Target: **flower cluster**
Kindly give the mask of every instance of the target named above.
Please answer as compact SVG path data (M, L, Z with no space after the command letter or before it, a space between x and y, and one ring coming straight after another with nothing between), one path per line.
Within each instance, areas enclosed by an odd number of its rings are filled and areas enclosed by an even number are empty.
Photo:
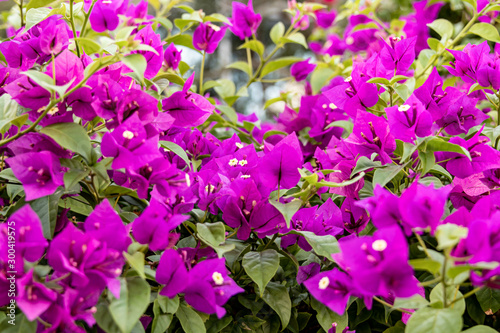
M0 306L8 309L0 318L0 331L8 330L15 320L28 332L242 332L357 331L458 332L471 327L478 332L499 329L500 265L500 50L488 42L500 42L496 27L498 3L470 0L461 3L466 22L454 24L445 19L444 3L424 0L407 5L412 8L391 20L380 19L377 2L321 3L288 1L289 23L278 22L270 29L268 46L258 2L233 2L231 17L192 9L180 0L136 3L126 0L49 3L32 1L4 14L7 38L0 43ZM269 118L238 112L255 84L282 90L262 108L280 111ZM229 35L226 46L236 42L244 58L229 65L225 76L207 70L222 41ZM228 79L234 70L249 78L242 84ZM299 45L311 49L302 57L291 56Z

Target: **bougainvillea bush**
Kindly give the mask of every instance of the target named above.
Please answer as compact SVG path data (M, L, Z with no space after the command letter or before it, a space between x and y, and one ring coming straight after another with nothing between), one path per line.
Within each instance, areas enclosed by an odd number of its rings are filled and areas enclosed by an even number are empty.
M380 15L380 1L335 3L282 2L288 20L263 33L262 18L251 3L233 2L231 17L196 10L178 0L131 3L127 0L59 1L21 0L4 17L5 39L0 44L0 197L1 209L0 238L0 332L155 332L402 332L415 333L496 332L500 327L500 125L500 37L496 27L500 5L493 1L413 2L410 11L389 21ZM242 60L230 64L226 71L245 76L245 83L226 78L204 79L205 63L216 55L224 37L236 41ZM263 108L278 107L280 112L273 120L237 112L239 98L251 98L251 85L277 85L282 93L266 101ZM197 66L189 66L186 57L195 54L201 59Z

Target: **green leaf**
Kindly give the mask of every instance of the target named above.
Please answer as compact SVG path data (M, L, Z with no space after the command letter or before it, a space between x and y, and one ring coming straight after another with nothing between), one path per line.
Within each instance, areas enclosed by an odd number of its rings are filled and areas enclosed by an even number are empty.
M493 329L493 328L483 325L477 325L479 326L475 326L464 331L461 332L463 333L498 333L498 331Z
M198 237L205 243L214 249L218 254L221 259L223 254L227 252L231 251L235 248L235 244L225 244L225 228L223 222L217 222L215 223L198 223L197 226Z
M402 165L398 165L392 164L383 168L379 168L375 170L373 178L373 184L379 184L383 187L388 183L404 168L406 164Z
M125 257L128 263L139 275L142 279L146 279L146 276L144 272L145 258L145 257L144 253L140 252L135 252L135 253L131 255L124 251L123 254Z
M32 321L30 322L22 312L15 313L15 321L12 321L12 317L7 317L1 322L0 327L0 332L5 333L35 333L37 330L37 320Z
M270 37L274 44L278 44L283 36L285 31L285 27L283 23L281 22L277 22L272 28L270 32Z
M453 35L454 28L452 23L447 20L443 19L436 19L436 20L429 24L426 25L436 32L442 37L446 36L450 39Z
M150 285L144 280L139 277L135 276L134 277L120 278L121 289L119 299L113 298L109 306L109 311L111 316L122 333L130 333L142 315L146 310L149 304L150 296Z
M183 329L186 333L206 333L206 329L204 323L202 319L198 313L194 311L191 307L188 307L183 301L177 310L176 315L180 322Z
M31 8L27 10L26 15L26 22L25 29L28 30L35 25L42 21L51 13L52 9L45 7L41 7L43 8Z
M261 252L257 252L253 251L246 253L243 258L242 264L244 269L247 274L258 286L262 297L264 291L266 286L275 275L279 267L279 255L275 250L269 249Z
M409 264L416 270L423 270L428 271L433 274L435 274L440 271L442 265L441 262L428 258L424 258L420 259L410 259Z
M333 261L331 254L340 253L340 250L337 239L333 236L329 235L317 235L312 232L306 231L291 231L290 233L304 236L307 241L311 246L316 253L317 254L323 256L329 260Z
M255 40L251 40L247 42L246 42L237 48L240 49L247 48L255 52L262 58L265 48L261 41Z
M144 82L144 74L147 67L147 62L145 58L142 54L136 53L134 54L130 54L124 57L123 56L122 62L130 69L136 74L140 82Z
M283 329L287 327L290 320L291 312L291 303L290 296L286 287L279 283L275 282L270 282L265 289L262 297L265 302L277 313L281 320L282 326Z
M18 126L22 126L27 119L28 114L19 116L18 117L17 112L19 107L18 103L13 100L8 94L3 94L5 95L0 96L0 133L4 134L4 133L8 131L10 127L9 124L13 123Z
M57 142L58 144L67 149L82 156L89 164L91 161L91 154L92 148L89 137L83 127L76 123L57 123L42 128L40 132L49 136Z
M296 57L283 57L272 61L270 61L262 68L260 76L262 78L269 74L270 73L279 69L290 65L300 61L305 60L304 59Z
M337 332L341 332L347 327L348 323L348 314L346 310L343 315L339 315L331 310L321 303L315 299L316 298L311 297L311 306L317 313L316 317L319 323L326 333L332 327L333 322L337 324L336 328Z
M251 74L251 69L248 63L249 62L242 61L238 61L236 62L229 64L231 65L226 66L226 68L237 69L244 72L250 76Z
M285 37L280 38L280 42L283 43L295 43L301 45L305 48L308 49L308 47L307 42L305 36L301 33L299 31L288 36L287 38Z
M480 290L476 293L476 297L481 306L482 310L489 313L496 313L500 308L500 290L496 289L488 288L487 287Z
M350 179L350 180L339 183L325 181L323 180L317 183L316 186L317 188L326 187L342 187L350 185L355 183L364 177L365 173L363 172L362 171L359 175L354 178Z
M287 133L282 131L276 130L270 130L265 133L263 137L263 140L265 140L271 136L276 135L281 135L286 136L289 134Z
M442 250L454 247L456 245L461 241L459 240L466 238L469 230L465 227L450 223L446 223L448 224L443 224L438 226L436 233L436 237L438 242L437 250Z
M190 162L186 152L185 153L184 149L177 144L173 142L167 141L159 141L160 145L165 148L173 152L178 156L189 166Z
M58 189L54 194L47 196L42 197L32 201L30 203L31 208L35 211L40 219L44 236L47 239L52 239L54 234L57 218L59 200L63 193L62 189Z
M224 115L226 115L231 122L235 124L237 123L238 119L238 117L236 111L232 107L224 105L217 105L216 108L221 111Z
M416 294L411 297L407 298L397 298L395 299L393 307L395 308L402 309L419 309L427 306L430 303L425 298L418 294Z
M405 333L458 333L461 331L463 324L463 319L461 313L455 310L447 308L443 309L439 309L427 307L416 311L410 318L407 324Z
M459 286L448 286L446 289L446 299L448 304L450 304L449 309L453 309L461 314L463 314L465 310L465 301L463 298L463 294L458 290ZM432 290L430 294L430 302L435 303L442 302L444 298L443 292L444 292L442 283L438 283ZM452 301L459 300L452 304L451 303Z
M236 88L234 83L232 80L224 79L220 79L216 81L220 83L220 85L216 87L214 87L214 89L220 97L224 99L228 97L234 96L236 92Z
M425 139L426 144L424 144L424 151L430 151L434 152L439 151L445 151L458 153L467 156L471 161L471 157L470 154L468 150L461 146L456 144L450 143L439 138L433 137L431 138Z
M377 168L381 166L381 162L379 161L373 161L368 158L369 157L364 156L360 156L351 174L351 178L352 177L358 173L364 171L369 170L367 169Z
M375 77L368 80L367 83L376 83L386 85L390 85L390 81L388 79L379 77Z
M224 328L228 326L233 320L232 316L227 315L220 319L219 319L215 316L211 316L209 320L205 323L207 329L207 333L217 333L222 332Z
M53 2L55 2L55 0L31 0L26 7L26 10L28 10L32 8L36 8L45 7Z
M290 228L290 221L294 214L299 210L302 205L302 201L300 200L295 199L290 202L286 204L281 203L275 200L270 198L269 201L276 209L278 209L285 219L288 228L289 226Z
M418 155L420 160L422 164L422 170L421 174L424 175L427 173L434 167L435 163L435 157L434 152L430 151L424 152L419 150Z
M487 40L492 41L496 43L500 43L500 37L497 28L490 24L486 23L477 23L472 26L468 32L470 34L474 34L479 36Z
M79 42L77 43L84 49L85 53L90 55L91 54L99 53L100 52L102 48L101 47L98 43L91 39L87 38L75 38L75 40Z

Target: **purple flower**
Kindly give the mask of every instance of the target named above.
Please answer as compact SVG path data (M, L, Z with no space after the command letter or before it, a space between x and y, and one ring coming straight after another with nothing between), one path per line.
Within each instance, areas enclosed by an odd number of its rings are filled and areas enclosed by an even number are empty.
M147 64L146 71L145 69L144 77L148 79L152 79L159 71L161 69L164 56L163 55L163 43L159 34L155 33L152 28L152 25L148 25L139 31L136 35L134 39L144 45L148 45L156 51L156 53L152 51L137 51L137 53L141 54L145 57Z
M45 53L55 55L59 54L63 49L67 49L69 44L70 32L67 24L62 20L57 20L57 24L48 24L41 32L39 39L40 50Z
M230 18L231 26L229 27L232 32L242 40L246 38L251 37L255 34L262 20L262 16L254 12L252 0L249 0L247 7L243 3L237 2L232 2L232 18Z
M398 224L402 219L399 207L399 198L394 194L377 184L374 189L374 196L362 200L357 202L356 205L366 209L370 214L371 220L375 227L382 228Z
M427 111L422 103L413 94L403 105L390 107L385 109L390 129L395 138L407 142L413 142L417 137L424 137L431 134L432 120L431 114Z
M115 7L113 2L109 2L102 0L96 2L89 18L90 23L93 30L97 32L113 31L118 27L119 23L119 18Z
M310 208L303 208L296 212L291 220L291 226L290 230L305 231L312 232L317 235L329 235L336 236L343 233L342 219L340 210L330 198L322 205L318 208L317 206ZM285 248L292 245L297 244L305 251L310 251L313 249L303 236L301 236L294 234L289 234L281 238L281 246Z
M321 10L319 10L315 12L317 24L320 28L327 29L331 27L336 17L336 15L335 11L329 11L325 9Z
M368 216L365 210L357 205L357 200L350 198L346 198L342 204L341 208L342 218L343 223L345 230L351 233L355 233L358 235L366 226L369 220Z
M182 91L178 91L162 101L162 108L164 112L174 119L174 120L171 126L175 126L184 127L201 125L212 113L215 108L215 106L202 96L198 94L189 91L194 79L194 73L185 83Z
M408 244L404 236L399 227L395 226L382 229L375 232L373 236L364 236L357 238L346 238L339 243L341 249L341 253L331 255L342 269L348 272L352 279L354 287L362 294L375 296L376 295L387 297L391 294L397 297L410 297L419 292L418 280L414 277L412 268L408 263L409 256L408 249Z
M376 116L367 112L362 113L357 116L354 125L354 129L351 135L345 140L348 145L352 146L352 150L363 156L369 157L374 153L378 154L377 159L381 161L383 165L393 162L389 154L395 150L396 144L394 137L389 130L389 126L386 119L381 116Z
M26 316L29 321L33 321L48 309L57 298L57 293L38 282L33 279L33 268L24 276L16 281L17 284L18 292L16 299L17 304Z
M479 130L473 137L468 140L465 140L459 137L454 137L449 140L450 143L457 144L468 150L471 156L471 160L466 156L461 154L449 152L443 152L443 159L451 159L446 164L446 168L449 173L460 178L465 178L471 175L490 169L500 167L500 153L485 143L489 142L489 138L480 135L482 130Z
M177 70L180 62L181 60L181 56L182 50L180 51L177 49L173 43L172 43L165 49L164 54L164 61L166 69L170 68L174 70Z
M306 79L309 73L311 73L315 69L317 65L308 62L312 59L311 58L306 59L306 60L295 63L291 66L290 71L291 75L295 78L296 81L301 81Z
M473 45L469 44L461 51L448 50L455 58L455 62L450 63L451 66L445 66L452 75L460 77L464 82L473 83L477 80L476 74L481 67L487 64L489 56L490 48L487 41L485 41L478 45Z
M220 42L223 38L225 34L227 27L220 27L208 22L209 23L200 23L193 33L193 45L196 49L200 51L204 51L209 54L214 52L217 48Z
M36 262L42 257L48 245L47 240L43 237L42 225L38 216L29 205L25 205L9 217L7 223L0 224L0 270L2 266L7 267L9 260L9 244L15 244L15 268L6 269L9 271L15 271L19 274L24 273L24 260L31 262ZM15 231L13 234L11 229L9 230L8 226L15 226Z
M344 160L346 161L341 161L332 169L337 171L333 172L328 175L328 181L336 183L341 183L347 181L351 179L351 174L353 170L356 165L356 161L352 160ZM329 189L329 192L341 195L350 198L359 199L359 192L363 187L365 183L363 177L360 180L350 185L341 187L333 187Z
M260 173L259 175L263 183L269 188L274 189L278 187L288 189L294 187L300 179L300 175L298 169L302 167L303 161L300 144L295 133L293 133L281 141L269 152L265 154L261 161Z
M170 211L163 204L153 198L150 204L142 213L139 217L134 220L133 225L133 236L140 244L149 244L150 249L153 251L158 251L163 250L169 246L169 233L174 230L183 222L188 219L188 216L178 214L174 214Z
M301 266L300 266L298 270L297 277L296 279L298 284L302 284L305 281L311 278L319 273L321 268L320 264L316 263L317 262L313 262L307 265Z
M429 6L427 5L428 1L426 0L413 3L415 11L409 15L401 18L402 20L406 21L403 30L407 36L416 36L417 40L415 46L415 50L417 55L424 49L428 48L427 40L430 36L427 24L433 22L437 17L439 11L444 4L445 3L435 3Z
M125 251L132 242L129 236L129 228L124 225L120 217L107 200L105 200L97 206L87 218L84 224L85 233L101 242L105 242L108 248L114 249L120 252Z
M26 194L26 200L29 201L37 199L41 197L53 194L59 186L64 185L62 169L58 157L54 154L48 151L28 153L12 157L6 160L11 167L14 174L22 183Z
M343 82L324 92L324 96L332 103L334 107L343 110L353 118L356 118L359 110L363 111L367 108L374 106L378 101L378 94L377 85L365 82L370 78L362 74L358 70L354 70L351 77L346 78Z
M345 273L340 271L336 267L333 270L322 272L313 276L313 277L304 282L305 286L311 294L314 297L330 309L340 315L344 314L349 298L355 291L351 277Z
M418 37L413 37L406 39L402 39L399 37L389 37L390 45L384 41L384 47L380 53L380 57L383 65L387 70L393 71L395 75L406 75L410 67L415 59L415 44Z
M184 300L196 310L209 314L216 314L218 318L222 318L226 312L222 306L234 295L244 291L228 276L228 272L225 266L225 259L209 259L198 263L188 272L181 256L174 250L166 250L161 257L156 274L156 280L160 283L165 285L159 293L171 298L180 293L184 293Z
M443 114L442 118L436 120L436 124L445 129L448 134L453 135L457 135L463 133L467 133L469 129L480 124L489 117L476 107L477 100L469 97L464 93L460 92L457 88L449 87L446 90L447 95L446 104L446 109Z
M147 124L143 126L137 114L136 112L112 132L108 132L103 136L101 148L103 155L107 157L114 157L112 166L114 169L127 168L138 168L151 161L161 156L158 149L158 142L159 138L158 133L151 124Z
M414 181L410 187L403 191L399 201L399 210L401 214L403 224L408 235L411 234L411 228L425 229L430 227L431 233L434 233L444 213L445 207L451 187L447 186L435 189L433 184L426 186Z

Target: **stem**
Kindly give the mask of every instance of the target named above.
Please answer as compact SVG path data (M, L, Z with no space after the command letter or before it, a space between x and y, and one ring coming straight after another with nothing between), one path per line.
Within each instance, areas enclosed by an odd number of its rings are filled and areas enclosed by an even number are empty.
M446 308L448 307L447 295L446 291L447 287L446 280L446 275L447 265L449 252L448 250L445 254L444 263L443 261L441 276L441 281L443 288L443 307Z
M424 287L432 285L441 281L441 278L436 278L428 281L422 282L421 282L418 284L422 287Z
M199 90L199 94L203 96L204 91L203 86L204 69L206 56L206 52L204 50L203 53L201 65L200 76Z
M283 42L276 45L274 49L267 57L262 60L255 72L253 76L251 77L246 86L248 88L251 84L251 83L255 82L260 72L267 62L273 57L276 52L284 46ZM301 29L299 28L293 28L296 22L294 20L290 26L283 36L284 38L288 37L291 33L295 33L297 31Z
M431 257L423 240L418 233L414 232L415 235L419 243L422 247L424 252L427 256L427 257L431 258Z
M469 297L473 295L482 289L484 287L477 287L472 290L468 292L461 297L454 300L449 304L450 306L457 302L461 300Z
M86 31L86 27L88 23L89 19L89 17L97 0L93 0L88 12L86 14L85 12L84 20L81 31L80 36L81 37L83 38L85 35Z
M468 31L477 20L490 6L489 5L484 7L480 12L475 14L467 24L461 31L453 40L448 47L450 49L463 38ZM423 75L427 70L433 66L435 61L446 51L446 48L445 48L433 55L429 61L426 66L420 73L415 76L415 79L417 79Z
M402 309L396 308L391 304L379 298L374 296L373 299L386 306L390 308L394 308L394 309L404 313L411 314L412 312Z
M80 59L81 54L80 53L79 45L77 39L77 35L74 21L73 10L74 0L70 0L69 2L70 16L70 22L72 30L74 35L75 46L77 53L77 55Z
M249 67L250 73L250 77L254 76L253 75L253 71L252 60L251 52L249 48L246 48L247 59ZM248 37L245 37L245 43L248 43Z
M274 242L278 236L278 234L275 234L271 240L266 244L262 251L266 250L273 242L274 244Z
M24 27L25 26L23 10L23 0L20 0L19 5L20 13L21 23L21 27Z

